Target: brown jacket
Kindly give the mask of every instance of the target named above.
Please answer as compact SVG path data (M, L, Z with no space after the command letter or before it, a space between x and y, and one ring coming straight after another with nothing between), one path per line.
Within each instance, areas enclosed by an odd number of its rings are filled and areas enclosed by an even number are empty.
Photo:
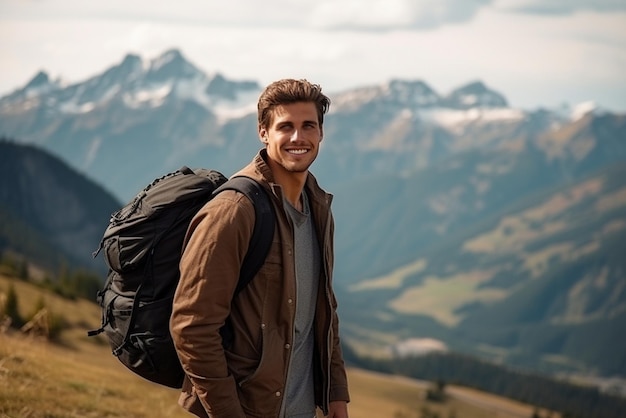
M293 232L283 207L282 188L274 183L271 171L263 159L264 149L250 163L237 174L254 178L266 187L276 212L276 228L272 245L264 265L253 279L237 296L233 297L243 259L248 247L255 219L253 204L242 194L232 191L222 192L201 209L192 221L186 239L186 245L180 265L181 277L174 299L171 327L173 339L186 375L179 404L199 417L256 418L278 417L284 392L294 326L296 288ZM340 400L349 401L346 376L338 332L337 304L331 284L334 258L333 247L334 222L330 208L332 197L319 187L313 175L309 174L306 185L321 250L322 264L315 322L315 390L316 402L326 415L329 401ZM223 345L219 330L229 320L235 337Z

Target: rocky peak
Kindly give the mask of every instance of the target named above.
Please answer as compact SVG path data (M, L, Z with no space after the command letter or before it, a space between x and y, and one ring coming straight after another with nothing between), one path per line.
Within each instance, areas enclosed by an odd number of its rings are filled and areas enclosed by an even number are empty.
M426 107L435 105L439 103L440 99L439 95L427 84L420 80L408 81L393 79L385 87L390 97L391 97L400 104L411 106Z
M203 76L203 73L192 64L186 60L180 51L176 49L172 49L165 52L155 59L150 62L150 65L146 75L146 81L158 83L174 79L190 79L199 76Z
M258 91L260 87L257 82L251 81L232 81L227 79L218 72L208 83L205 92L208 96L215 96L231 100L235 100L239 91Z
M502 95L494 90L490 89L481 81L475 81L454 90L444 99L448 107L463 109L478 107L509 107L506 98Z
M50 82L49 75L44 71L39 71L26 85L23 89L29 90L27 89L39 88L50 84Z

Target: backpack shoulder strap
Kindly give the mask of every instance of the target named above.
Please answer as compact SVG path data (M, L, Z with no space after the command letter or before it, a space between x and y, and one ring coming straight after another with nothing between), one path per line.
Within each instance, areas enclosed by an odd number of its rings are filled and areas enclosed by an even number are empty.
M242 176L238 176L230 179L216 190L214 195L224 190L236 190L246 195L254 205L256 218L253 233L248 250L244 259L240 274L239 281L235 293L237 293L245 287L252 279L256 274L264 262L270 249L274 234L275 224L275 216L272 204L266 190L256 181L250 178Z

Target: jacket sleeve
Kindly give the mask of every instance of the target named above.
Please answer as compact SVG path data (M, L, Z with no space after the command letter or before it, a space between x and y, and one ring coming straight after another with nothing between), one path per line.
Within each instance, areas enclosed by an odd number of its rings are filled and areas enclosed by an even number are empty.
M337 312L337 302L332 285L332 272L331 275L331 287L330 292L332 312L332 348L331 353L330 388L329 401L350 401L347 378L340 341L339 332L339 320ZM331 221L331 229L330 238L331 252L334 256L334 220L331 214L330 223Z
M232 298L238 281L240 267L248 247L254 222L254 209L245 196L236 192L226 191L218 195L203 207L193 219L187 232L186 243L180 263L180 279L174 297L170 327L173 340L184 371L191 382L194 391L206 411L213 417L245 417L238 398L237 384L228 371L220 330L229 316Z

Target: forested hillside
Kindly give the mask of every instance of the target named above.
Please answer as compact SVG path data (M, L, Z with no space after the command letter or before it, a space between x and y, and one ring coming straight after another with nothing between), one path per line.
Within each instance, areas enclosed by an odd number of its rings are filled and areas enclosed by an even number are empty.
M23 257L45 269L56 272L62 268L90 270L104 275L105 269L102 260L93 260L92 253L97 248L111 213L122 205L100 185L81 174L58 158L35 146L19 144L7 139L0 139L0 252L8 251Z

